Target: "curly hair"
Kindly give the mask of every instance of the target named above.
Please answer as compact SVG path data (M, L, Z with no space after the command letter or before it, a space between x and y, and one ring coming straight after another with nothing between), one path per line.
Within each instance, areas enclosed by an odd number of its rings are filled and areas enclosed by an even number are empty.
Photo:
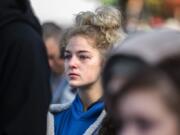
M80 35L85 37L86 38L90 38L94 40L95 42L94 47L96 48L105 50L109 48L121 38L121 14L119 10L113 7L107 6L109 7L101 7L95 10L95 12L89 12L91 11L84 12L80 12L80 13L76 15L75 21L75 25L66 31L65 34L67 36L63 36L62 43L65 48L68 43L69 39L70 39L74 36Z

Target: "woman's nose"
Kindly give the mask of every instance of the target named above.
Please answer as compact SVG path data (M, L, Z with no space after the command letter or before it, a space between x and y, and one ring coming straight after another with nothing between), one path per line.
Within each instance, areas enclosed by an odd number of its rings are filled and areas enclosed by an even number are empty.
M71 59L70 58L68 62L69 68L77 68L78 66L78 59L74 56L72 56Z

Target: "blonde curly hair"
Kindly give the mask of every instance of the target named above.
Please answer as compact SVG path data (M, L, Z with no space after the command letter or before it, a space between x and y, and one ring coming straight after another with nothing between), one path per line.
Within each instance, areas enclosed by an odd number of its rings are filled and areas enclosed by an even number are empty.
M122 32L121 25L121 14L119 10L113 7L109 6L104 6L106 7L101 7L96 9L95 12L88 11L86 12L80 12L80 13L76 15L75 21L75 25L67 30L65 33L65 37L64 35L62 41L62 46L65 47L68 43L69 39L73 37L78 35L93 39L94 39L95 43L94 47L102 50L106 50L109 48L121 38L121 30Z

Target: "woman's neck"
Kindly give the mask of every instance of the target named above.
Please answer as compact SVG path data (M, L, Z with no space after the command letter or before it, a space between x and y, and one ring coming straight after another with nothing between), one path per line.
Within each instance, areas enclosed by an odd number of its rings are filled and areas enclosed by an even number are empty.
M84 111L86 111L90 105L97 101L101 98L103 94L102 87L100 81L97 82L88 86L83 87L79 89L78 88L78 93L82 102L84 107Z

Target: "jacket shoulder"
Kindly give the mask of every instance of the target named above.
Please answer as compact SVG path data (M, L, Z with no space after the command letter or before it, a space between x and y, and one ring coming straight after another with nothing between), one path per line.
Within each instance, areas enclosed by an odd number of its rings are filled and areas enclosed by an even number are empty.
M49 110L51 113L58 113L63 111L69 108L70 108L70 107L72 103L67 103L63 104L51 104Z
M49 110L47 117L47 134L45 135L54 135L55 133L54 134L55 129L53 128L55 128L54 121L55 121L54 116L56 113L59 113L64 111L68 109L69 107L70 109L71 103L66 103L68 104L51 104Z

